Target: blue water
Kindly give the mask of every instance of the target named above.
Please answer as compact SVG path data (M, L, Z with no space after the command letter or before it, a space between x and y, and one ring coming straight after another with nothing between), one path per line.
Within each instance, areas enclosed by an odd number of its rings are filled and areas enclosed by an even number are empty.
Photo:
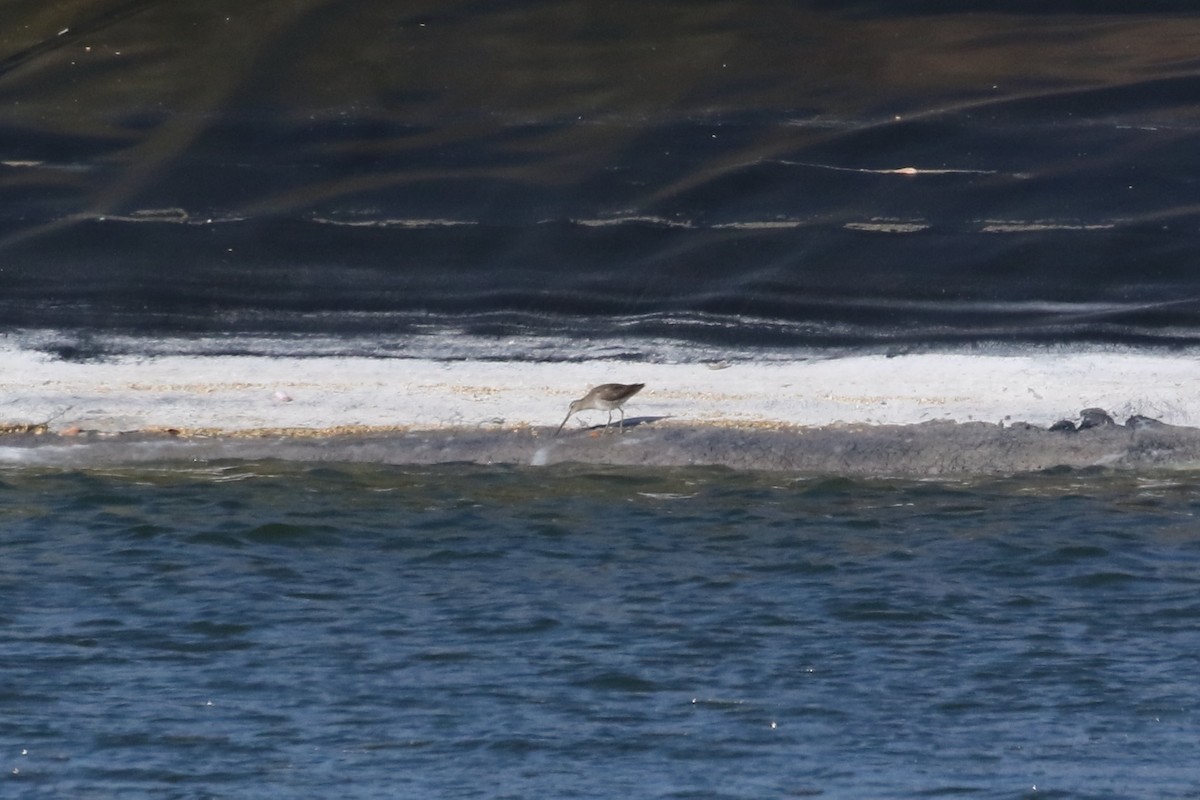
M0 473L0 779L5 797L425 797L868 798L927 797L1196 797L1200 648L1200 483L1194 474L1133 475L1073 472L961 482L856 481L700 470L321 467L253 463L118 471L8 470Z

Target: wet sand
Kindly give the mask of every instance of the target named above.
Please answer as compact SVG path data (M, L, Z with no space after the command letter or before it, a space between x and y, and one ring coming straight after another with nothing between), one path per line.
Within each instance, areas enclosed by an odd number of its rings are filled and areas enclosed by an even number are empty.
M278 459L291 461L425 465L451 463L547 467L567 463L654 467L709 465L744 470L770 470L863 476L960 476L1030 472L1056 468L1185 469L1200 467L1200 429L1157 424L1138 427L1115 425L1072 432L1054 432L1024 424L1005 426L987 423L933 422L913 425L833 426L818 428L756 428L652 423L637 420L624 434L577 430L555 438L552 427L492 431L456 429L317 435L272 434L252 435L176 435L165 433L14 434L0 439L0 463L65 467L124 466L153 463Z

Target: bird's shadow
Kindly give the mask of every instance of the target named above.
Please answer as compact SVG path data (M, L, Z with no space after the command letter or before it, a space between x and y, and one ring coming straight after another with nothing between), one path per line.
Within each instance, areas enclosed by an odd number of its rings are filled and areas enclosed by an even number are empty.
M663 415L659 416L650 416L626 417L623 428L628 429L636 428L640 426L671 418L671 415ZM577 430L588 432L605 429L605 425L603 422L596 424L583 427ZM615 430L619 428L616 420L611 424L610 428ZM566 429L562 432L566 434Z

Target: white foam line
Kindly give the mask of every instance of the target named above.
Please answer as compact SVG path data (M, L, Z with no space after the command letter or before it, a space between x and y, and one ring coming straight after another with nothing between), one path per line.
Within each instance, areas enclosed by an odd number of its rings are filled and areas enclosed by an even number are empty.
M890 168L861 168L811 162L803 162L779 159L774 162L782 165L807 167L834 171L869 174L915 176L926 175L946 175L950 174L989 175L1001 174L999 170L974 169L966 168L928 168L909 166Z

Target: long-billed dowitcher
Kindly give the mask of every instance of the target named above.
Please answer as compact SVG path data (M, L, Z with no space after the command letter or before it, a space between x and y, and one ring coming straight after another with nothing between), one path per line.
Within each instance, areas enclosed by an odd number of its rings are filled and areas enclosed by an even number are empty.
M624 412L622 406L626 401L635 395L644 387L644 383L630 384L605 383L597 386L588 391L583 398L571 402L567 416L560 425L555 434L557 436L571 416L582 410L599 410L608 412L608 419L604 429L608 430L611 424L612 411L616 410L620 412L619 430L623 432L624 418Z

